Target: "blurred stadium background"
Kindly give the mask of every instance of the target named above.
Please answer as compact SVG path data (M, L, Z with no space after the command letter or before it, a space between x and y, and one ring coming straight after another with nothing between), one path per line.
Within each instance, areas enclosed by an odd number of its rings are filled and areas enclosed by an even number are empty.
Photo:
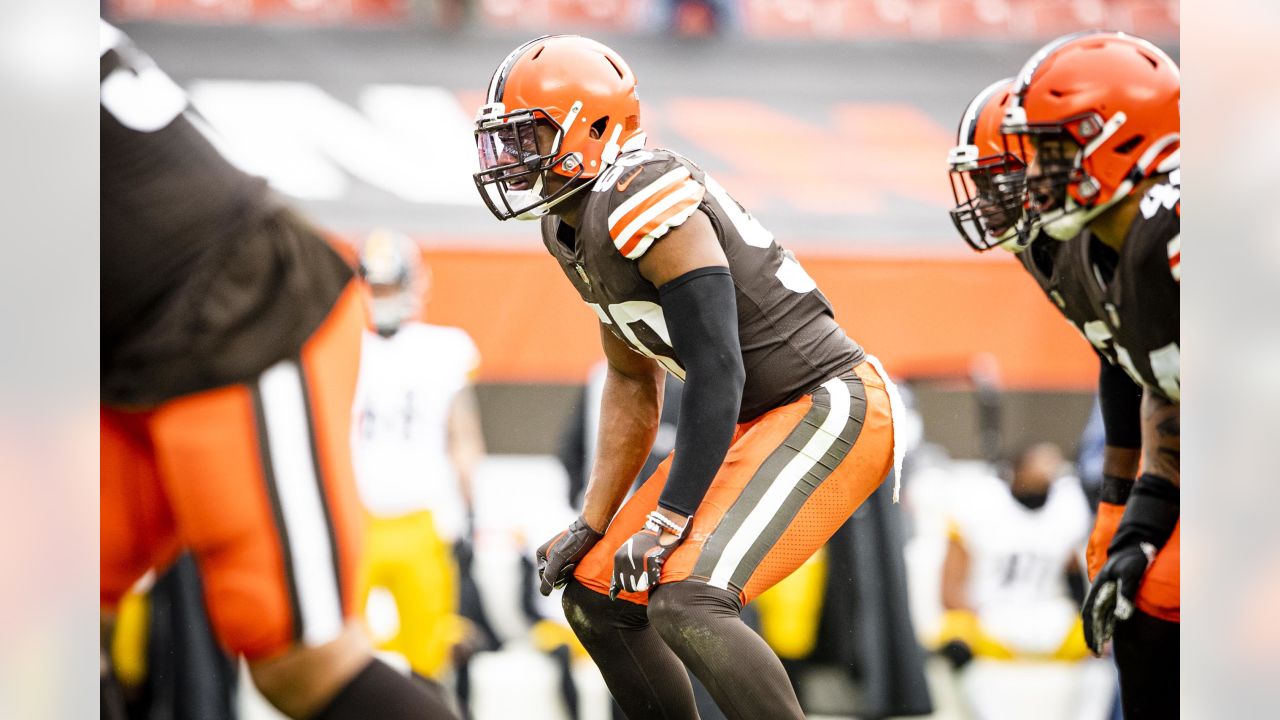
M186 90L222 151L244 169L267 178L347 246L379 226L407 232L419 243L432 275L427 321L464 328L482 354L476 385L489 457L477 482L477 573L504 652L487 654L475 669L475 717L566 718L549 660L522 644L521 584L512 549L552 534L571 510L544 498L563 496L564 475L554 456L591 367L601 359L593 321L542 249L533 224L496 223L480 203L470 177L475 162L471 117L494 66L518 42L544 32L581 32L616 47L637 71L650 143L675 148L701 164L795 253L833 302L843 326L911 388L930 467L943 475L980 472L1028 441L1052 440L1074 459L1092 406L1097 360L1007 255L975 256L956 236L945 211L952 205L944 161L960 111L979 88L1012 74L1045 39L1088 26L1127 30L1149 38L1178 58L1179 0L670 0L106 0L101 9ZM922 480L906 497L908 585L917 634L926 645L938 622L938 571L945 534L937 499ZM1091 717L1030 711L1050 693L1078 693L1067 680L1033 667L1027 671L1028 699L1010 699L1014 717ZM938 719L968 717L944 666L931 659L928 677ZM589 669L579 669L581 718L608 718L606 691ZM817 689L819 710L841 717L839 691ZM245 717L266 717L264 708L246 700Z

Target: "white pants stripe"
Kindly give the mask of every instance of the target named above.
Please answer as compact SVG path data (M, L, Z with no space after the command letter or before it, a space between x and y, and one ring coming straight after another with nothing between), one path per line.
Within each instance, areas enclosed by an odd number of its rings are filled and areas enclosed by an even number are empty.
M892 449L894 468L893 502L898 504L901 488L901 470L906 447L899 444L899 422L906 418L906 411L905 404L897 387L877 357L869 354L865 358L877 372L884 384L889 398L893 438Z
M776 477L726 545L707 583L713 587L726 588L742 560L804 476L821 461L849 422L850 394L844 380L835 377L822 385L830 394L830 409L820 426L806 444Z
M343 628L343 614L324 501L320 496L320 486L313 458L309 420L300 371L295 362L286 360L276 364L264 372L258 380L274 479L287 535L301 617L294 620L302 624L301 641L308 646L321 645L337 638Z

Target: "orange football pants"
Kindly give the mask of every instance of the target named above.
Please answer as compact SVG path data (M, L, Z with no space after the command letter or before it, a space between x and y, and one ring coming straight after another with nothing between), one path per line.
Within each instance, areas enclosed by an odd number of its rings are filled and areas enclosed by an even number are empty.
M1170 622L1180 622L1180 520L1167 543L1158 553L1145 575L1137 597L1137 608L1150 615ZM1088 572L1091 580L1097 575L1107 558L1107 548L1116 531L1124 511L1124 506L1104 502L1099 504L1098 513L1089 541L1087 550Z
M191 550L199 567L213 628L224 648L252 660L270 658L296 644L319 645L336 638L353 609L363 519L351 465L349 431L364 316L363 304L354 283L346 288L325 320L294 357L274 364L253 381L182 396L142 411L101 407L101 604L109 612L140 576L170 563L182 547Z
M691 579L736 591L743 605L786 577L817 551L883 481L893 465L893 431L889 397L884 382L870 362L864 362L800 399L738 426L724 461L693 518L689 534L663 565L661 583ZM585 586L604 595L609 592L614 554L623 543L642 528L648 513L655 509L675 455L669 456L615 516L605 535L581 561L574 577ZM648 593L621 592L619 597L638 604L647 604Z

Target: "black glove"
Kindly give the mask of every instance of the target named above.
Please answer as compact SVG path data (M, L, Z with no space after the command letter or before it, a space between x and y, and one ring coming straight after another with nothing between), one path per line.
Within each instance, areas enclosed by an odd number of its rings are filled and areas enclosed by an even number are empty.
M674 523L659 512L655 511L650 513L643 528L623 544L615 554L609 596L612 601L621 591L636 592L646 592L659 583L662 566L667 558L679 545L689 524L689 519L681 526ZM664 530L674 535L675 539L664 545L659 541Z
M579 516L569 527L538 548L536 552L537 571L540 579L540 591L543 596L548 596L554 588L562 587L567 583L578 563L603 536L588 525L583 517Z
M1159 550L1169 539L1179 519L1179 489L1167 480L1145 473L1136 483L1114 537L1108 548L1108 558L1096 577L1082 608L1083 627L1086 644L1096 654L1100 656L1106 643L1112 638L1116 622L1127 620L1134 612L1136 598L1144 575Z

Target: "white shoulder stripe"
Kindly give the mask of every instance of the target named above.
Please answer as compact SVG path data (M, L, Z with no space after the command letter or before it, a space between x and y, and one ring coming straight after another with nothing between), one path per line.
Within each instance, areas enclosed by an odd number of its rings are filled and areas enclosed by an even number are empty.
M676 184L681 181L691 176L687 168L680 166L666 173L633 195L611 213L609 217L609 226L612 227L635 208L659 192Z
M642 238L632 251L624 257L634 260L643 256L656 240L666 234L669 230L682 224L698 210L698 204L694 203L683 210L673 215L662 224Z
M692 200L693 204L689 210L667 219L663 224L645 234L655 239L663 234L669 229L678 225L688 218L705 191L702 186L690 178L679 187L671 191L653 206L639 215L620 232L616 235L615 244L622 251L632 238L643 233L645 226L661 218L681 202ZM634 250L627 257L637 256Z

